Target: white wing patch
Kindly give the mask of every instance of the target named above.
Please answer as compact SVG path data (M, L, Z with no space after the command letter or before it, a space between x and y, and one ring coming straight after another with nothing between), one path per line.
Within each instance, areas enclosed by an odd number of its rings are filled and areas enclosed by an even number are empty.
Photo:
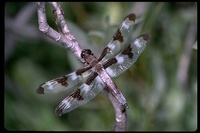
M118 64L123 64L124 62L124 58L120 56L118 56L116 57L117 61Z

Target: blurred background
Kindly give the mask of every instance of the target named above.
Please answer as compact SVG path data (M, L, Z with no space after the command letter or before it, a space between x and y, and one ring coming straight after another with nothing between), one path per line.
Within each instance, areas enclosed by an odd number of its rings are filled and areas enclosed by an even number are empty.
M135 13L137 17L131 39L133 39L144 33L151 33L151 38L146 48L133 66L117 78L113 79L126 98L129 106L127 113L127 131L193 131L197 129L197 3L193 2L189 3L162 3L140 2L131 3L121 2L69 3L60 3L63 9L65 18L72 32L80 44L82 48L91 48L97 57L99 55L123 20L125 16L131 13ZM73 88L68 92L64 92L56 94L42 95L36 94L37 87L42 83L49 80L69 73L81 67L81 64L69 50L67 50L58 43L50 39L38 30L37 7L36 3L23 2L19 3L5 3L5 53L4 98L4 127L8 130L49 131L112 131L114 126L115 118L114 110L107 96L104 92L99 93L93 100L71 112L59 117L55 115L54 111L56 106L69 94L77 88ZM53 17L52 7L46 3L46 10L48 23L52 28L57 29Z

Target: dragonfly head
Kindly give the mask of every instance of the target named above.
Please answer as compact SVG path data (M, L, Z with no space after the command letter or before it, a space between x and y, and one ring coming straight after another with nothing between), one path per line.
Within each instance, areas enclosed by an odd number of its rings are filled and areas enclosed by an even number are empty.
M81 58L83 58L87 62L87 64L93 64L94 62L96 62L96 57L93 55L92 51L90 49L85 49L81 52ZM93 63L92 63L93 62Z

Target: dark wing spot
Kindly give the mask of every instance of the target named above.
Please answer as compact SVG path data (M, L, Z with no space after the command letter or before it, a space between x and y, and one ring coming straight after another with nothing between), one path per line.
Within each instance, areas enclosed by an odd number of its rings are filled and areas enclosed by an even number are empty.
M54 80L56 81L62 85L63 86L67 87L68 85L67 81L68 77L65 76L61 77L60 77Z
M81 68L76 71L76 74L79 75L83 74L83 73L92 68L92 66L87 66L82 68Z
M94 80L97 76L98 74L95 72L94 71L88 79L87 79L85 83L88 85L89 85L93 82L91 81L95 81Z
M148 34L143 34L138 37L139 38L140 37L144 37L142 38L146 41L150 41L149 40L151 37L151 35L147 33Z
M113 58L107 61L103 64L104 69L105 69L115 63L117 63L117 59L115 58Z
M128 57L132 59L133 56L132 49L130 46L130 43L127 48L122 52L122 54L127 55L128 55Z
M55 113L57 116L61 116L63 113L63 109L61 108L57 108L55 109Z
M133 13L128 15L123 19L126 20L124 19L129 18L129 20L134 21L135 21L136 17L137 16Z
M37 88L36 93L39 94L44 94L44 88L40 86L41 87Z
M123 37L119 29L118 29L114 35L113 38L114 41L117 40L122 43L123 41Z
M102 53L98 59L98 61L101 61L106 55L106 54L110 52L110 48L107 47L103 49Z
M144 34L143 37L144 40L149 41L149 40L151 37L151 35L149 34Z
M70 96L78 100L83 100L84 99L80 94L81 89L80 91L79 87L76 91L69 95Z

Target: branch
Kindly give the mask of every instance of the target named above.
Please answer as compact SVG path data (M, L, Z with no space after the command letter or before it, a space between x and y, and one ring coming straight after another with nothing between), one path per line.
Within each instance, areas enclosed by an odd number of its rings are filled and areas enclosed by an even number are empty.
M180 59L179 66L177 74L177 77L180 84L183 88L187 88L188 84L188 71L191 60L191 58L193 47L192 47L195 41L197 31L196 30L196 25L192 23L191 23L188 29L188 33L186 37L184 48Z
M106 93L110 100L114 108L115 114L115 122L114 131L125 131L126 127L127 116L126 113L126 108L120 103L119 102L110 92L109 94L109 90L106 88L104 88L104 92Z
M54 9L57 15L59 23L63 32L63 34L59 33L48 25L46 17L45 7L45 3L43 2L38 2L38 16L39 30L45 34L50 38L60 43L65 47L74 53L79 60L83 63L85 61L80 57L82 49L80 47L78 43L75 39L73 35L72 35L65 22L61 9L60 5L59 5L56 3L52 2L50 3Z

